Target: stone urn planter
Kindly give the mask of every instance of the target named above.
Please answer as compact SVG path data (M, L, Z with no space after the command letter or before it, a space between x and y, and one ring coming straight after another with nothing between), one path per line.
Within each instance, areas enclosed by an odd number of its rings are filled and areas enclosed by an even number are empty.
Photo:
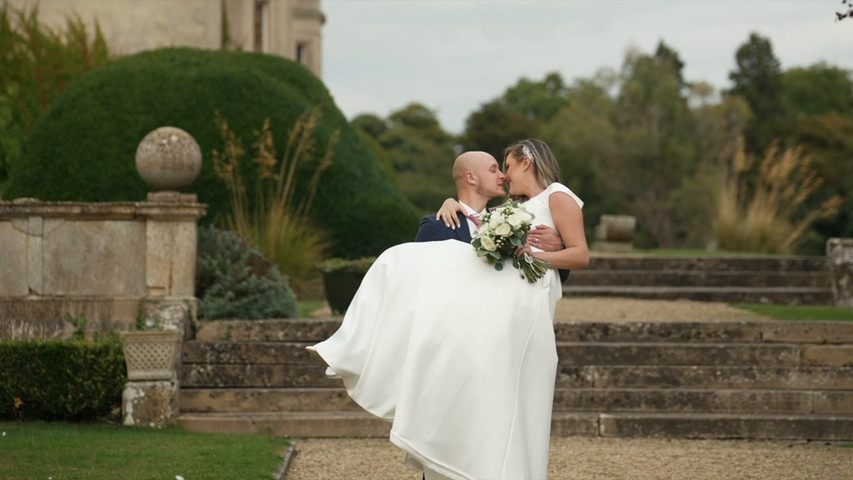
M120 333L129 381L147 381L170 380L177 374L175 370L181 343L182 335L177 331L130 331Z
M375 257L366 257L360 259L352 260L339 258L326 260L318 266L321 271L325 296L328 303L333 312L343 314L347 309L360 285L365 274L375 260Z

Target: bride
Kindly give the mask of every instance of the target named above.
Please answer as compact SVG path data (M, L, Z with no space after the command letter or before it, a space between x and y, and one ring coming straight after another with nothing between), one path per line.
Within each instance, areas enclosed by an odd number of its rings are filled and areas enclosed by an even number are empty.
M508 265L500 271L478 258L472 246L455 240L397 245L383 252L368 271L337 332L325 341L311 347L329 367L326 374L342 380L351 398L369 413L392 422L390 440L404 451L409 462L424 469L425 479L543 479L547 478L552 403L557 360L552 318L562 290L556 269L586 268L589 258L581 209L583 202L560 181L557 163L547 144L528 138L505 149L503 168L512 198L522 200L526 209L534 215L533 225L544 224L556 229L566 246L560 251L544 252L526 243L515 254L530 254L548 262L551 268L534 284L518 277L520 272ZM438 214L447 218L459 205L449 200Z

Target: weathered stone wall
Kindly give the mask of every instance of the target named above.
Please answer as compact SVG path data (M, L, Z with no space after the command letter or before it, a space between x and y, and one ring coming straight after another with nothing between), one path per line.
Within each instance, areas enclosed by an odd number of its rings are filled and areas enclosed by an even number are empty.
M227 19L230 44L244 51L259 51L299 61L320 78L322 71L322 27L326 20L320 9L320 0L271 0L260 3L248 0L182 0L178 1L126 0L7 0L13 7L30 9L38 6L40 20L56 29L64 29L68 18L77 14L93 33L96 20L113 54L126 55L162 47L181 46L206 49L220 49L223 41L223 16ZM301 47L303 58L297 58L297 49Z
M43 202L32 199L19 199L13 202L0 202L0 338L64 338L75 329L66 317L87 317L87 332L107 332L112 325L120 331L134 328L139 317L150 323L159 323L158 327L184 331L195 316L194 286L197 222L207 207L197 203L194 196L168 192L150 194L147 202L80 203L76 202Z

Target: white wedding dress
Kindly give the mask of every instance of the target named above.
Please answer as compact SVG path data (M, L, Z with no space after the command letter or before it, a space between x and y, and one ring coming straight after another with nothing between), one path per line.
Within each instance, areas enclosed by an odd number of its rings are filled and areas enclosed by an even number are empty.
M557 360L553 326L554 309L562 293L558 275L553 269L537 282L530 285L508 261L501 272L477 257L472 246L455 240L396 245L382 253L368 271L337 332L327 340L311 347L328 364L327 374L342 379L350 397L368 412L392 422L390 440L423 466L451 479L543 479L547 478L551 416ZM566 187L556 183L524 204L535 217L532 223L553 226L547 198L555 192L566 192L582 206L580 199Z

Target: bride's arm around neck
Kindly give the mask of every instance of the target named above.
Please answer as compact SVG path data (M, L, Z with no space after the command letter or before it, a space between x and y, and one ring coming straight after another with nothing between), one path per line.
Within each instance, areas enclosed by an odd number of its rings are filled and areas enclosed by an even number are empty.
M588 267L590 257L584 229L583 215L580 205L566 192L555 192L548 197L549 206L554 224L565 245L564 249L552 252L538 252L534 255L549 262L552 268L567 269L576 269Z

